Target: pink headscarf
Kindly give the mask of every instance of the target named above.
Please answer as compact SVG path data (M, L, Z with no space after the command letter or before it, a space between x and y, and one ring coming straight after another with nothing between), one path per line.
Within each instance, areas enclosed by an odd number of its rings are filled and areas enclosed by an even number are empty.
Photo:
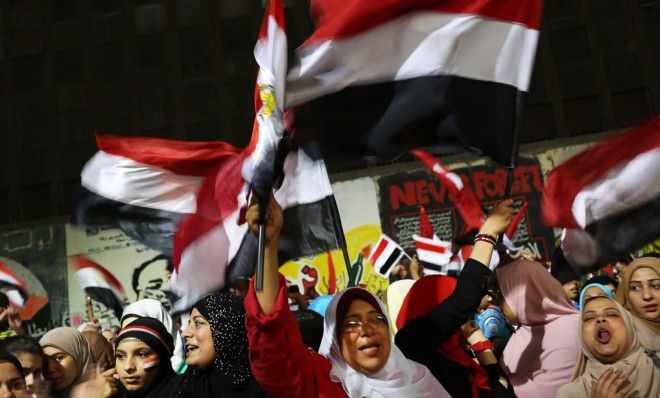
M498 282L505 301L518 318L519 327L509 340L501 359L502 367L513 385L515 394L522 397L555 397L559 388L571 380L573 370L580 352L577 328L579 321L579 314L569 301L562 287L540 263L521 259L499 268L496 272Z

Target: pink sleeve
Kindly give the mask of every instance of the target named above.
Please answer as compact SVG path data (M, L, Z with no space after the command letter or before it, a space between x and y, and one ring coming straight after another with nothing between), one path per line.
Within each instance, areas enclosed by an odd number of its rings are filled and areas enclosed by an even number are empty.
M267 393L269 397L292 396L306 397L319 396L317 388L313 363L315 354L309 351L304 345L295 319L289 307L284 277L280 275L280 288L276 299L274 311L268 316L263 313L257 299L252 280L245 300L246 318L246 324L249 346L249 355L251 367L256 380Z

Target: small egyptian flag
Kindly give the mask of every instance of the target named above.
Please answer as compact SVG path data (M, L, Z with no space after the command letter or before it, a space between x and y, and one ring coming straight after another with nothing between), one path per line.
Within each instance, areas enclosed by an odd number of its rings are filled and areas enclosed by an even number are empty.
M395 242L387 236L383 234L381 236L371 252L368 258L373 265L375 272L382 276L387 278L393 269L401 260L405 256L407 256L404 250Z
M417 256L419 260L423 263L425 275L430 274L447 274L447 268L452 256L452 242L440 240L435 233L426 211L424 207L420 207L419 220L420 226L419 235L413 235L413 239L415 243Z
M30 294L27 284L13 271L9 265L0 260L0 290L6 294L10 302L18 309L21 319L25 320L29 320L49 302L47 296Z

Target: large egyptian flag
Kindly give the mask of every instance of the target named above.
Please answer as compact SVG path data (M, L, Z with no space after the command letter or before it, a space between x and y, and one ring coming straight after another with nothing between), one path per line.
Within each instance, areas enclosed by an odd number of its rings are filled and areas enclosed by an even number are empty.
M113 310L117 319L121 319L123 308L127 301L125 290L122 284L111 272L101 265L82 255L71 256L71 262L75 276L81 286L87 295L96 301L102 303L108 308Z
M562 247L566 258L573 265L588 266L601 265L640 248L645 244L658 238L660 232L660 117L645 125L631 129L601 142L574 156L551 171L546 180L543 198L542 217L549 226L567 228Z
M201 186L204 176L213 172L218 165L236 157L242 151L223 142L193 142L143 137L125 137L106 135L96 135L98 151L86 164L81 173L81 186L79 195L72 213L72 222L77 225L88 226L108 225L120 228L128 235L152 248L171 256L173 252L173 239L183 216L196 212L197 192Z
M299 141L320 137L324 154L331 153L335 156L362 154L391 157L409 148L432 146L453 150L466 148L485 155L502 164L510 165L512 158L518 92L528 90L536 50L543 0L354 0L350 1L314 0L311 7L317 28L297 52L297 63L287 77L286 108L294 108L294 128Z

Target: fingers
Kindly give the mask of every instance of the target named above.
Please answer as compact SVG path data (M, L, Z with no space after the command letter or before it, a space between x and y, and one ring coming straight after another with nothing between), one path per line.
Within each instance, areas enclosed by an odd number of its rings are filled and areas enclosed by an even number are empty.
M114 374L116 373L116 369L115 368L111 368L101 373L101 376L106 378L108 377L113 378Z

